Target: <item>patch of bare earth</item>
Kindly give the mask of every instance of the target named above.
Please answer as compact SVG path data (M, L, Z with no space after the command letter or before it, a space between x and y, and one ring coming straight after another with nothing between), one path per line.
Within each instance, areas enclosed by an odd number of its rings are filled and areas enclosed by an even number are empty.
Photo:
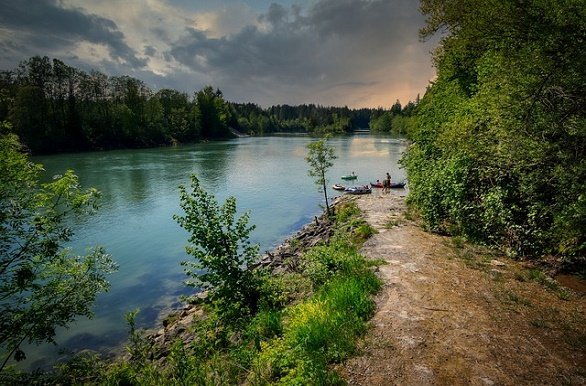
M377 309L368 332L361 342L357 356L337 366L339 373L352 385L586 385L586 348L585 295L571 291L559 292L526 278L524 269L520 264L478 249L466 246L455 246L451 239L425 232L414 223L405 219L404 199L394 195L374 194L358 198L357 202L367 220L379 232L364 245L362 253L371 258L384 260L379 273L385 285L376 298Z

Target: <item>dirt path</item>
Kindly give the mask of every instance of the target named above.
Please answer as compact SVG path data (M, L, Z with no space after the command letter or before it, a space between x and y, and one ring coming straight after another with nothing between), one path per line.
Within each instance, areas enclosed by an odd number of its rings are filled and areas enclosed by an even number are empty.
M351 385L586 385L586 297L582 294L555 287L554 283L538 284L535 271L530 273L519 264L479 249L455 243L452 239L426 233L413 223L404 219L404 201L400 196L377 194L360 197L357 201L367 220L379 232L364 245L362 253L374 259L382 259L387 263L379 268L384 287L376 299L377 309L371 328L362 342L358 356L338 366L339 371ZM388 223L399 224L389 228Z

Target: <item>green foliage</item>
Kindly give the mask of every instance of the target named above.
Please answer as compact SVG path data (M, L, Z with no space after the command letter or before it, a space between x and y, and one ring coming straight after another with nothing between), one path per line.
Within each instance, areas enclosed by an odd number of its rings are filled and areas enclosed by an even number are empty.
M497 3L486 0L477 1L473 8L459 0L444 2L423 0L421 9L429 18L421 36L428 36L445 28L449 31L434 56L438 77L414 111L415 127L409 132L413 143L403 161L409 175L410 189L409 204L416 207L429 228L436 231L460 235L472 240L504 248L510 255L532 257L547 254L557 255L569 264L584 265L586 241L586 208L584 197L586 189L586 133L584 75L586 49L583 43L586 36L586 12L580 1L524 2L506 1Z
M304 255L304 261L305 267L304 272L309 278L315 288L320 287L337 274L342 273L350 276L364 267L364 259L358 252L354 246L347 243L335 242L327 246L316 246Z
M201 131L201 135L204 139L215 138L228 138L232 137L227 125L228 115L228 111L220 89L213 90L212 86L207 86L195 94L195 124Z
M249 214L247 213L236 219L236 200L231 196L221 207L214 198L202 188L196 176L192 175L190 193L184 186L180 186L180 205L184 212L184 216L173 215L175 220L190 233L189 244L186 248L188 254L194 257L194 261L186 261L182 263L189 278L187 285L207 291L207 302L214 305L227 321L245 318L255 313L259 306L261 279L259 272L247 268L258 259L258 245L252 245L249 240L249 236L256 226L248 226Z
M312 285L310 279L304 274L296 272L287 272L287 273L275 275L265 275L262 280L261 291L260 309L265 310L275 309L278 310L288 305L306 297L312 292Z
M361 212L356 203L352 202L347 202L342 204L337 207L336 218L336 223L341 226L348 222L352 219L359 216Z
M339 235L346 237L356 245L360 245L377 232L375 229L367 223L364 219L360 217L360 210L355 202L347 202L339 206L336 215L336 221Z
M100 375L107 373L107 365L103 358L98 354L88 352L77 355L65 362L62 362L56 365L57 372L54 375L55 378L50 381L46 382L46 384L66 384L71 385L96 384L100 378Z
M370 128L372 132L377 133L387 133L391 132L393 116L390 112L386 112L378 117L371 120L370 124Z
M378 232L371 226L365 222L361 222L356 228L353 232L352 234L353 238L353 242L361 244L364 243L364 242Z
M115 270L116 266L102 248L96 247L83 256L73 256L70 250L63 248L63 244L71 240L74 232L66 225L74 218L87 216L95 210L99 193L94 189L81 191L77 178L71 170L47 183L39 183L42 166L31 163L25 154L21 153L17 137L3 134L0 138L0 237L0 346L1 370L12 356L16 360L25 359L25 354L19 347L24 342L34 343L53 342L56 327L69 325L77 316L92 316L91 306L97 294L110 288L105 276Z
M359 244L353 243L351 239L343 236L336 236L328 246L317 246L308 251L304 257L305 263L304 274L311 278L315 289L322 288L339 277L360 278L367 278L370 280L376 276L371 276L372 271L371 267L379 264L379 261L366 260L365 257L358 252ZM328 271L326 275L320 274L320 271ZM376 291L378 287L370 290Z
M414 127L416 122L415 117L400 115L393 117L391 125L392 129L392 132L401 135L408 135L412 131Z
M261 342L266 342L283 334L282 311L272 309L260 312L255 316L247 327L245 333L247 340L248 340L254 343L254 347L257 351L261 351Z
M326 186L327 182L326 173L329 168L333 166L333 161L337 158L335 154L335 149L327 144L327 138L325 138L320 140L314 141L307 144L308 153L305 159L309 166L309 170L308 172L309 176L314 178L315 183L320 191L324 193L328 217L331 214L328 199Z
M333 113L328 123L317 127L310 131L313 135L322 136L327 135L344 134L350 132L351 126L350 118L346 116L340 116L339 117L337 113Z
M139 366L146 361L149 356L151 346L141 330L136 328L136 316L139 312L138 308L137 310L131 311L125 314L125 319L129 327L128 338L128 344L125 348L130 355L129 363L135 366Z
M358 254L355 247L339 239L328 246L315 247L307 255L308 262L306 272L313 280L317 290L313 297L285 310L283 335L268 342L261 342L261 351L253 366L249 379L252 384L270 384L293 385L315 384L332 385L343 384L342 380L334 373L328 370L328 364L343 360L355 352L355 339L366 330L365 322L374 312L374 304L370 296L380 289L380 281L368 267L364 257Z
M383 110L379 108L372 113L369 125L371 132L376 133L390 133L402 135L409 134L413 127L415 121L412 115L415 108L419 102L419 96L415 102L410 102L403 108L398 100L395 103L389 110Z

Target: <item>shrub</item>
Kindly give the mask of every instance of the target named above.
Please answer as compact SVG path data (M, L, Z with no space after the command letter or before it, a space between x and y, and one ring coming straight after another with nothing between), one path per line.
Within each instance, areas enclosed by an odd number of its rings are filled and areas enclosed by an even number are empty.
M184 186L180 186L180 205L186 214L182 216L174 215L175 220L190 233L189 244L186 248L187 252L194 257L194 261L186 261L182 263L189 278L187 282L189 286L206 290L208 294L205 301L214 305L225 321L238 321L253 314L258 310L260 294L261 278L260 271L247 268L258 258L259 246L250 244L249 236L256 226L248 226L249 214L247 213L236 219L236 199L230 196L221 207L214 197L202 188L196 176L191 175L191 190L189 194Z

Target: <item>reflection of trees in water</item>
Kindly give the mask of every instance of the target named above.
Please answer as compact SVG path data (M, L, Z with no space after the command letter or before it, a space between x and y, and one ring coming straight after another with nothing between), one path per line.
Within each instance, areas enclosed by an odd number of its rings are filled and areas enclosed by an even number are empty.
M197 161L193 171L195 172L202 182L210 184L216 187L223 187L229 172L229 167L238 167L235 165L231 165L232 155L236 148L237 144L221 142L222 143L207 143L202 151L197 154Z
M340 139L336 138L334 138L330 140L330 144L335 148L336 155L340 158L340 157L347 158L350 156L350 151L352 146L351 142L353 141L345 138Z
M152 178L152 173L157 167L153 162L147 151L133 150L128 151L123 151L108 155L107 153L98 157L96 164L85 171L80 170L79 173L84 174L90 177L88 182L91 186L95 186L102 192L104 197L103 201L107 201L108 205L113 207L126 206L128 202L136 203L140 204L147 200L151 192L150 182ZM89 158L93 154L88 154Z
M127 187L130 200L137 203L142 203L149 195L149 182L151 171L143 166L146 157L142 154L136 154L138 155L130 154L129 163L131 166L127 174L126 181L127 179Z
M81 155L75 164L77 173L81 176L83 186L96 186L103 194L102 202L113 208L121 206L126 206L129 201L134 204L141 204L166 191L177 191L177 182L187 178L191 173L195 173L204 181L217 185L219 181L225 181L230 165L230 155L237 144L213 142L170 148L119 151L100 153L88 153ZM69 167L67 158L51 164L49 172L54 174Z

